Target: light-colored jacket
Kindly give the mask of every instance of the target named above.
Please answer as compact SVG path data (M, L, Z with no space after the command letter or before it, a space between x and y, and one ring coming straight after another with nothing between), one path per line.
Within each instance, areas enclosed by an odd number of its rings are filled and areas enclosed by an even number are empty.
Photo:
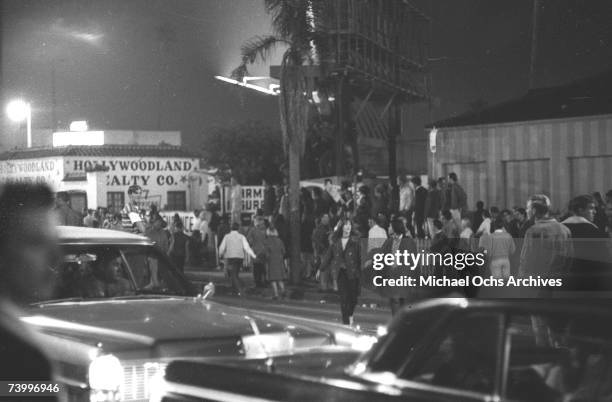
M247 240L245 236L241 234L237 231L234 230L229 233L225 235L219 248L219 255L224 258L229 258L244 259L245 253L249 254L252 258L256 258L255 254L249 245Z

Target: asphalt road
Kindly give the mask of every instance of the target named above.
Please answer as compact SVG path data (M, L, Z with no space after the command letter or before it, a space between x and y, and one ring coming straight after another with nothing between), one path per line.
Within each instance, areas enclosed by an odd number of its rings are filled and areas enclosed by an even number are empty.
M274 300L257 297L244 297L216 295L210 300L231 306L240 307L254 311L262 311L282 316L295 317L331 322L341 323L340 308L338 304L334 303L319 303L311 301ZM354 315L355 325L365 332L371 333L375 333L378 326L386 324L391 317L390 311L386 309L372 309L358 304Z

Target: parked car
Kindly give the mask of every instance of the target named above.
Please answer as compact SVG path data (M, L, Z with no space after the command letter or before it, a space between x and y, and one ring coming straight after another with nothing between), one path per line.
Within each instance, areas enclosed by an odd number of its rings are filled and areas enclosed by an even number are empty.
M59 367L59 380L68 387L70 400L83 401L96 400L147 401L152 386L170 359L180 357L249 357L316 346L349 343L358 333L337 324L273 317L243 309L224 306L206 299L205 293L211 293L210 284L200 292L174 267L167 257L147 238L123 232L88 228L58 227L63 257L58 267L52 267L57 283L53 297L35 302L21 319L38 329L44 347Z
M351 356L319 351L306 352L249 361L201 362L196 359L176 361L167 366L165 378L151 401L177 402L250 400L281 401L494 401L612 401L612 310L608 301L483 300L439 299L404 309L391 323L386 334L368 351L350 363L345 363Z

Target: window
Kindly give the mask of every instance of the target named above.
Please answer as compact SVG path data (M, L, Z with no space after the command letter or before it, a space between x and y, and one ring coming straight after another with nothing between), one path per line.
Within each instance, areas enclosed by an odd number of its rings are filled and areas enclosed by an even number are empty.
M169 191L167 194L167 205L166 209L173 211L186 211L186 195L185 191Z
M403 379L456 389L490 394L494 391L500 334L500 316L492 314L473 314L466 317L458 317L456 321L439 332L439 336L434 338L429 346L418 351L418 356L410 360L407 365L399 376Z
M122 210L125 204L125 196L124 192L108 192L107 195L107 208L111 209L115 212L118 212Z
M606 321L598 320L586 315L572 317L568 314L561 315L518 315L511 317L507 332L506 340L510 346L507 364L506 394L509 399L527 401L555 401L559 400L588 401L610 400L612 396L612 326Z

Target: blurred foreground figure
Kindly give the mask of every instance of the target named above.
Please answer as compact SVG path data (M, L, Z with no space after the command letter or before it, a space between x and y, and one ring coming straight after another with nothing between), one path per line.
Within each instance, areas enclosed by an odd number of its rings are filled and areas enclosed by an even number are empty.
M54 203L53 195L49 188L43 185L21 184L9 184L0 186L0 379L7 381L13 380L30 381L53 381L52 365L36 342L34 333L19 320L19 306L48 298L53 290L54 276L51 268L57 260L56 217L52 210ZM56 400L60 398L35 398L39 400Z

